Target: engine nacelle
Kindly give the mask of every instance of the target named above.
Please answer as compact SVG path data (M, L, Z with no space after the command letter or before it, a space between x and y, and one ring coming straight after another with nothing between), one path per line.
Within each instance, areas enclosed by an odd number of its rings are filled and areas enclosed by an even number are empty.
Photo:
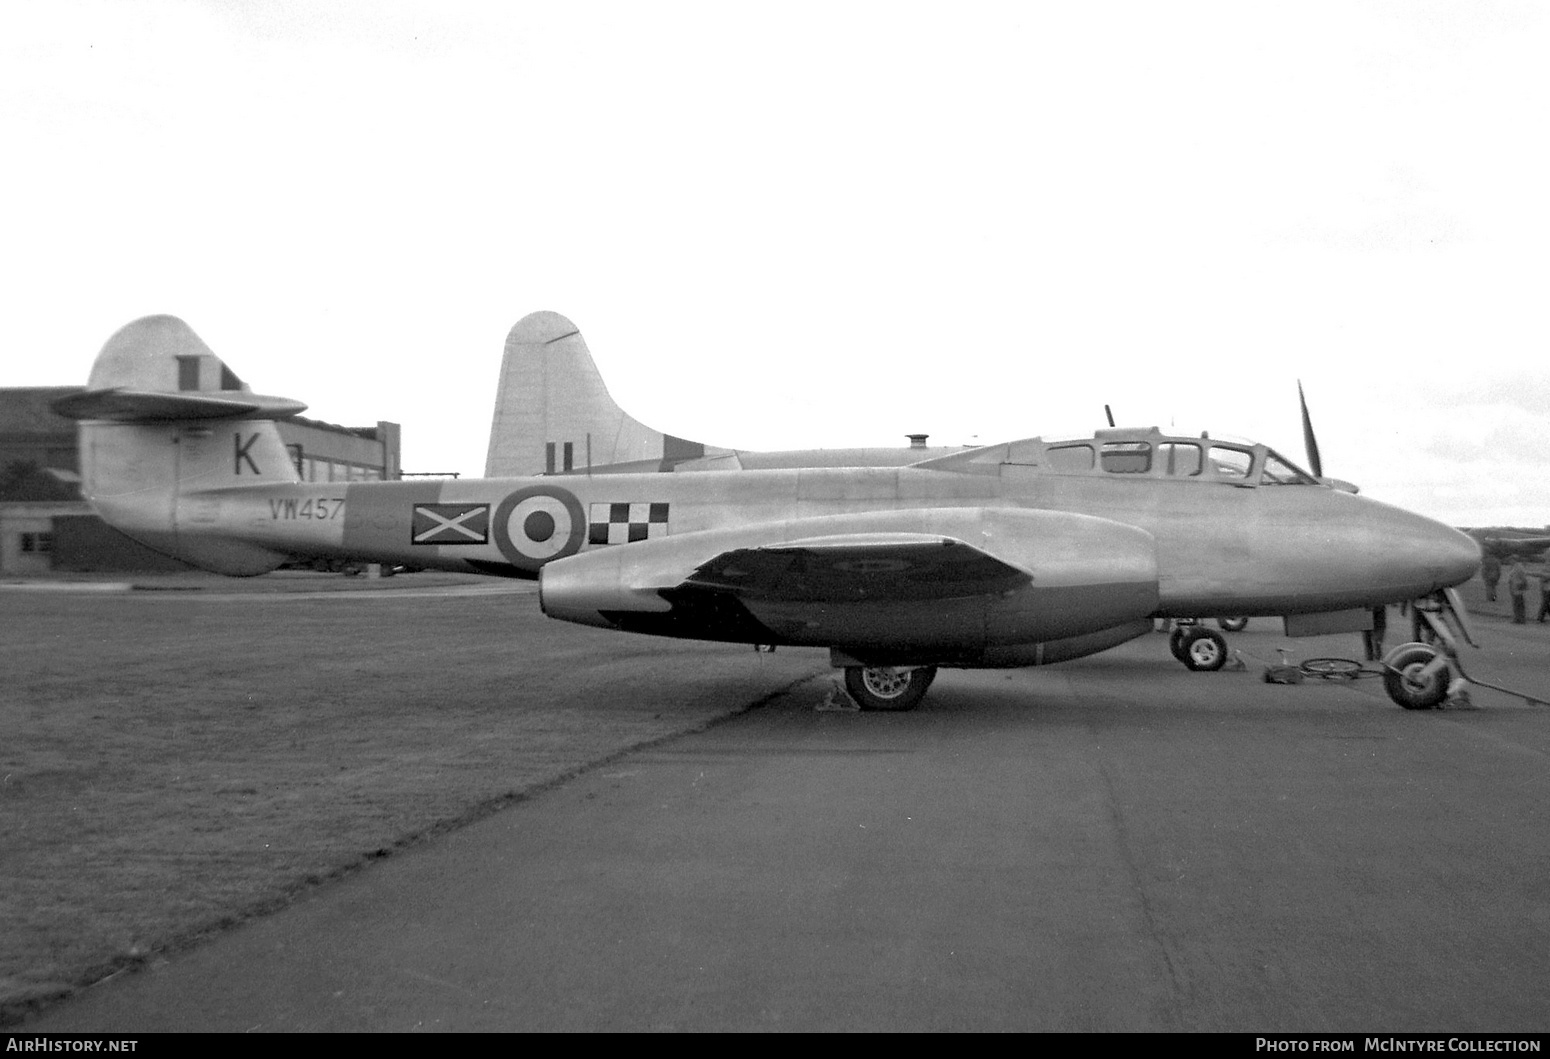
M540 588L543 611L552 618L682 638L831 647L867 654L909 652L942 660L986 658L986 650L1044 643L1045 645L1140 622L1158 609L1156 545L1148 532L1110 520L1064 512L974 508L866 512L723 530L598 549L544 567ZM755 569L770 554L811 549L815 561L848 544L892 535L921 542L919 552L890 553L873 579L840 576L815 584L811 568L805 576L752 576L745 585L708 583L706 572L730 555ZM969 546L984 562L972 577L930 565L932 548ZM857 570L868 561L843 553L828 569ZM913 570L899 570L897 555L920 560Z
M938 665L950 668L980 669L987 668L1019 668L1053 664L1099 653L1150 633L1154 628L1152 618L1144 618L1078 636L1049 641L992 646L973 652L858 650L854 653L837 648L831 648L831 664L838 668L854 666L919 666Z

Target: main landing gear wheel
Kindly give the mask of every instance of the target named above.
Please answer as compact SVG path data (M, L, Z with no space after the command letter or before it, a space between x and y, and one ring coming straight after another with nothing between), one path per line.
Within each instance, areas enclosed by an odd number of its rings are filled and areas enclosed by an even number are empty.
M1451 673L1447 665L1428 668L1439 653L1434 647L1420 643L1410 643L1395 648L1384 660L1384 682L1387 693L1394 702L1408 710L1430 710L1441 704L1447 695Z
M1246 617L1228 617L1216 619L1218 624L1223 630L1230 632L1240 632L1245 628L1250 620Z
M1204 672L1221 670L1229 657L1225 638L1217 631L1196 626L1183 635L1177 654L1186 667L1193 671Z
M899 712L912 709L920 703L936 674L936 666L912 668L896 667L867 667L853 666L845 668L845 683L847 691L862 710L889 711Z

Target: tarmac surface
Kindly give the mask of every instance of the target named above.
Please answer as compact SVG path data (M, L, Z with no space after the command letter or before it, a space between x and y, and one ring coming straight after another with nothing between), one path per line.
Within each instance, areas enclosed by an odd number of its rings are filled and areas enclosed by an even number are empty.
M1470 708L1408 713L1388 702L1378 678L1271 685L1260 674L1285 649L1295 658L1358 655L1356 636L1285 641L1276 622L1258 620L1230 639L1246 669L1195 675L1172 660L1160 635L1062 666L1005 672L942 672L920 709L899 715L837 710L827 677L798 686L776 701L707 729L629 753L468 826L310 893L292 906L134 973L119 975L12 1027L12 1032L550 1030L1066 1030L1546 1032L1550 1023L1550 709L1478 688ZM1513 625L1476 599L1481 650L1469 654L1471 673L1550 702L1550 629Z

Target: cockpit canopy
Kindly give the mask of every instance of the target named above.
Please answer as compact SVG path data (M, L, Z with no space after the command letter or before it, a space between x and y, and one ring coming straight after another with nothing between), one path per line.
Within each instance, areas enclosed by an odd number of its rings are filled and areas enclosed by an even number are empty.
M1252 442L1209 438L1205 433L1198 436L1171 436L1154 427L1143 429L1120 428L1099 430L1091 438L1046 440L1034 438L980 448L924 462L918 466L969 473L999 475L1008 466L1036 467L1047 473L1062 475L1127 476L1226 482L1242 486L1281 485L1318 486L1320 481L1266 446Z

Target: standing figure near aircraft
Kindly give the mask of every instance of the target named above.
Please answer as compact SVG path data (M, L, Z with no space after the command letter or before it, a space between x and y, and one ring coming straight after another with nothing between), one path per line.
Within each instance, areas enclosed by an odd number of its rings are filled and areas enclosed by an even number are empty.
M1364 644L1367 661L1380 661L1383 656L1383 643L1386 633L1387 607L1382 606L1373 608L1372 613L1373 622L1372 629L1363 634Z
M1550 615L1550 562L1541 566L1540 570L1535 575L1540 583L1540 604L1536 621L1543 624Z
M1481 577L1486 587L1487 601L1496 601L1497 586L1501 576L1501 562L1493 555L1488 553L1482 558Z
M1507 578L1507 586L1512 600L1513 616L1512 620L1514 624L1526 624L1526 602L1525 595L1528 581L1528 577L1520 559L1514 559L1513 563Z

